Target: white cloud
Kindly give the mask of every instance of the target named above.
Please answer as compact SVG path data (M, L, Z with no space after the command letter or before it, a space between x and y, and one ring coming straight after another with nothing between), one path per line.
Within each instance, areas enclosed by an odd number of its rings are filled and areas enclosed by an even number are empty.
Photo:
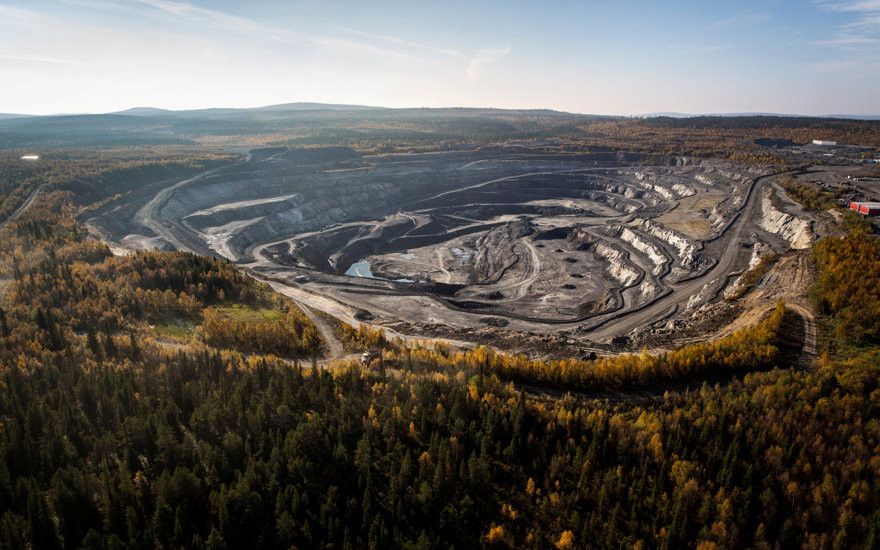
M834 36L834 37L818 41L817 44L825 46L837 46L845 48L856 48L866 46L880 45L880 37L878 37L862 34L848 34L842 33Z
M471 59L467 69L467 78L472 81L478 79L482 72L483 67L488 64L500 60L509 54L511 50L509 46L499 48L490 48L478 50Z
M246 35L250 38L315 47L321 47L358 55L370 55L395 59L404 59L410 56L404 52L345 38L299 32L286 28L275 27L256 20L176 0L130 0L124 3L117 0L57 0L64 3L85 7L116 10L139 15L148 15L166 18L177 23Z
M5 23L15 23L26 22L30 23L42 21L44 18L40 13L25 9L0 5L0 24Z
M816 45L831 49L835 57L814 62L806 67L814 72L847 74L858 77L863 77L877 70L880 53L880 0L856 0L838 1L818 1L819 7L827 11L847 14L849 20L836 26L828 37L815 41Z
M415 50L421 50L440 55L455 57L466 57L466 55L460 51L419 42L407 40L392 36L386 35L369 33L354 29L342 27L339 30L365 38L383 42L397 46Z
M841 1L831 2L820 2L820 5L825 8L832 11L855 12L861 12L880 11L880 0L855 0L857 1L839 2Z
M473 81L480 77L485 66L510 54L510 46L479 49L471 53L458 49L406 39L385 34L367 32L345 27L334 29L344 34L339 35L302 32L286 27L275 26L258 20L199 5L182 0L55 0L59 2L91 9L111 10L142 18L158 18L172 23L233 33L244 36L250 41L268 41L329 50L355 57L368 56L395 61L419 61L428 56L441 58L469 60L466 72L468 80Z
M422 51L451 58L469 59L466 75L469 81L475 81L481 76L483 68L488 64L499 60L510 54L511 49L509 46L479 49L470 55L459 50L440 47L430 44L403 39L393 36L369 33L349 28L340 28L344 31L365 38L386 43L409 50Z
M838 27L838 31L846 31L875 34L880 32L880 0L860 0L862 1L844 2L820 2L819 6L828 11L843 13L855 14L855 19Z
M36 63L54 64L63 65L73 65L78 63L70 60L36 55L24 54L0 53L0 60L4 60L17 62Z

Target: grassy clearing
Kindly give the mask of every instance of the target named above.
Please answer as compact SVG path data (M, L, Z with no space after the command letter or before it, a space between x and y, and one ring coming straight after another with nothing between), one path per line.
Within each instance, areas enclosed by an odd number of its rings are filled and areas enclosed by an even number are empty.
M153 327L156 333L161 337L184 340L189 340L195 335L196 324L185 319L175 318L164 322L155 324Z
M271 354L288 358L316 357L320 354L322 342L315 325L300 311L292 308L288 311L265 308L256 308L238 305L214 307L203 310L203 321L197 330L197 334L206 344L219 349L233 349L246 353Z
M254 323L272 321L282 321L286 316L286 312L268 307L254 307L238 303L234 303L210 308L222 317L238 323ZM177 316L168 316L152 325L157 336L178 340L191 340L196 337L197 329L202 322L200 316L193 318Z
M285 318L285 313L277 309L265 308L257 308L241 304L233 304L229 305L219 306L212 308L218 313L233 320L241 322L270 321L277 321Z

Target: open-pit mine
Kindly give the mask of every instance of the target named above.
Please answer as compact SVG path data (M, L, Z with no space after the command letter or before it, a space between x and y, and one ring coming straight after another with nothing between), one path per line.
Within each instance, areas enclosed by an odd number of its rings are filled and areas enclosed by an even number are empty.
M238 162L182 181L157 183L109 202L90 214L89 226L119 249L180 249L223 257L280 288L303 304L346 319L408 329L411 334L434 325L462 331L501 329L507 333L552 333L583 342L621 344L636 332L689 318L731 292L740 276L764 254L807 247L813 238L811 221L798 216L776 185L776 170L728 161L612 152L569 154L545 150L499 147L460 152L364 156L348 148L252 150Z

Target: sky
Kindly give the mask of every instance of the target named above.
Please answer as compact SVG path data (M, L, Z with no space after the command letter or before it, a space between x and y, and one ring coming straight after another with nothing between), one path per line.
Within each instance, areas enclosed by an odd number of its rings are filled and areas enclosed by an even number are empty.
M582 113L634 115L661 112L712 113L758 112L880 115L880 0L605 1L383 0L355 1L309 0L0 0L0 112L35 114L109 112L139 106L167 108L244 107L303 101L401 107L455 107L547 108Z

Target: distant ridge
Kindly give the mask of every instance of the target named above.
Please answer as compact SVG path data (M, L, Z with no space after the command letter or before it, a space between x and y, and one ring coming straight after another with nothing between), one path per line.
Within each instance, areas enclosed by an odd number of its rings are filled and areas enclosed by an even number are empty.
M819 115L808 115L784 113L762 112L742 112L720 113L705 113L699 114L675 112L656 112L637 115L634 118L657 118L661 117L674 118L724 117L768 117L791 118L845 119L850 120L880 120L880 115L829 114Z
M759 116L772 117L795 118L826 118L825 116L813 115L805 115L781 113L763 112L738 112L716 113L693 113L671 112L658 112L654 113L646 113L637 116L643 118L655 118L659 117L680 118L715 117L755 117Z
M202 118L212 120L220 118L264 117L275 118L302 113L332 113L371 114L394 113L398 114L471 115L507 113L538 116L579 117L594 117L600 115L588 115L545 109L514 109L475 107L385 107L345 104L330 104L310 102L295 102L258 107L236 108L225 108L221 107L187 110L171 110L148 107L136 107L122 111L91 116L123 116L147 118L184 119Z
M832 114L830 115L826 115L827 118L845 119L860 120L880 120L880 115L858 115L836 114Z
M149 107L135 107L128 109L108 114L126 115L133 116L155 116L172 114L175 111L164 109Z
M546 109L440 108L388 108L357 105L298 102L250 108L216 108L178 111L146 106L138 106L113 113L36 116L0 116L0 149L161 145L198 145L207 141L229 142L254 140L281 146L302 144L329 145L349 145L367 140L389 144L402 143L425 143L434 140L457 140L463 143L495 143L509 139L539 140L562 135L577 138L586 135L584 125L596 121L641 120L650 125L677 127L720 127L751 125L763 128L774 125L806 127L849 124L872 127L861 131L874 130L880 119L867 117L835 120L787 115L783 117L758 113L738 113L722 115L689 115L678 113L657 113L641 117L576 114Z
M369 111L443 113L454 113L500 112L540 115L587 116L603 116L611 118L676 118L681 119L705 117L716 117L725 118L748 117L808 118L825 119L864 120L869 121L880 120L880 115L838 114L808 115L787 113L755 112L702 113L668 112L651 112L628 116L622 115L592 115L547 109L513 109L482 107L385 107L350 104L339 104L312 102L291 102L257 107L222 107L176 110L144 106L106 113L94 113L90 116L113 115L136 117L181 118L231 116L253 114L276 114L314 111L337 112L365 112ZM71 116L80 116L87 115L74 113L47 115L36 115L5 113L0 113L0 120L24 118Z
M34 116L35 115L18 114L4 113L0 113L0 120L12 119L23 118Z
M218 115L252 113L275 112L320 111L359 111L380 110L386 108L358 105L336 104L330 104L311 102L294 102L289 103L247 108L211 108L180 110L173 110L149 107L136 107L108 114L145 117L177 116L186 117L205 115Z
M286 111L309 110L353 111L387 109L383 107L345 104L330 104L311 102L294 102L290 103L278 104L255 108L250 110L263 111Z

